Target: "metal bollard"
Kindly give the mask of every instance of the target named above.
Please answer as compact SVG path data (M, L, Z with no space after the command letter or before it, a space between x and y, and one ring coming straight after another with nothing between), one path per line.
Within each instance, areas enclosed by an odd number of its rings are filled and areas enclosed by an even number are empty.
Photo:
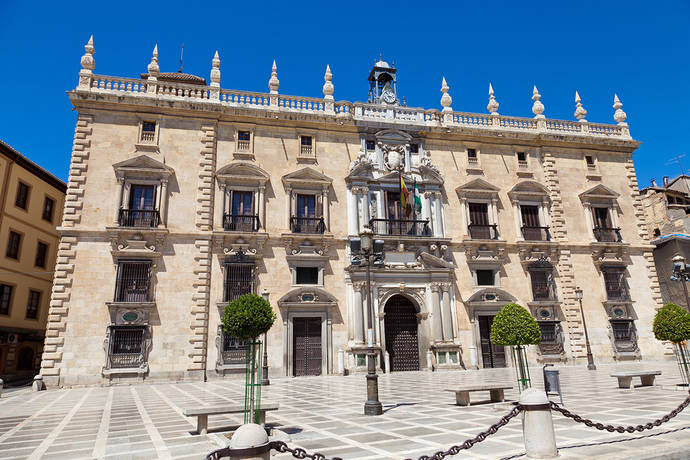
M1 378L0 381L0 397L2 396L2 392L4 384L4 382Z
M268 436L264 428L257 424L244 424L235 431L229 444L230 454L230 458L234 460L270 460L270 446Z
M556 445L555 434L549 400L545 392L535 388L531 388L523 391L520 395L520 405L524 408L523 429L523 435L526 455L528 458L541 459L548 459L558 457L558 451Z

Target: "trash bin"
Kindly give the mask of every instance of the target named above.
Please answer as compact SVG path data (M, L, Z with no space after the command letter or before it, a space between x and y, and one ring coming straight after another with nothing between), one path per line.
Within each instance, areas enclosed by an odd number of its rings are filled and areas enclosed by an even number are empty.
M544 388L547 395L558 395L560 399L562 405L563 403L560 382L559 370L555 369L548 369L546 368L553 365L551 364L547 364L543 366Z

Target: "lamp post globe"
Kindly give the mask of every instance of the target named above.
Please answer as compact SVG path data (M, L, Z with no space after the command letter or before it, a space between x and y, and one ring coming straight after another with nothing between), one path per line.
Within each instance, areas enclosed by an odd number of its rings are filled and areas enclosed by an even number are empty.
M369 227L365 226L359 234L360 239L361 243L361 248L363 252L368 253L371 251L373 244L373 231Z

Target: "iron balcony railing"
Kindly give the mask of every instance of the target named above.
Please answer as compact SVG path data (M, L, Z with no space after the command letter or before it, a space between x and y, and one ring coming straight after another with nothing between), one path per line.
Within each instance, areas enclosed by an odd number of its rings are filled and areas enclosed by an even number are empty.
M594 229L594 234L597 241L602 242L622 242L622 238L620 232L620 228L595 227Z
M224 230L229 231L257 232L259 228L259 220L258 215L243 215L225 214L223 220Z
M149 302L152 300L151 289L151 284L150 263L126 262L120 264L117 280L116 278L115 302Z
M499 237L497 226L496 224L491 225L479 224L469 224L468 227L471 239L498 239Z
M291 219L291 231L294 233L308 233L321 234L325 232L325 225L323 217L297 217L293 216Z
M386 219L382 219L378 218L369 220L369 226L376 235L397 235L420 236L432 236L432 232L428 220L422 220Z
M528 241L551 241L550 227L546 226L522 226L522 232L523 238Z
M625 301L630 300L629 292L628 291L627 286L622 285L620 282L616 281L613 282L607 281L605 282L607 297L608 300L619 301Z
M120 209L119 216L119 226L124 227L156 228L160 222L160 215L158 210L142 210Z

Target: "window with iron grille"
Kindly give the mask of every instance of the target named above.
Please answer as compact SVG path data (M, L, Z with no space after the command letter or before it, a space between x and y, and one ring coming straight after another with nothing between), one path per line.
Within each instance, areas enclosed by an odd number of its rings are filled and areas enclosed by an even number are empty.
M625 269L622 267L608 267L606 268L602 268L608 300L629 300L629 296L627 286L625 279Z
M29 296L26 313L26 318L31 319L37 319L39 310L40 300L41 293L39 291L31 290L29 292Z
M247 345L246 341L234 337L222 331L222 352L221 350L223 364L229 365L230 364L236 364L241 365L245 364L246 358Z
M625 320L621 321L611 321L612 331L613 329L614 340L617 342L629 342L633 340L633 322L630 320Z
M250 262L226 262L225 267L225 281L223 302L230 302L243 295L254 292L254 279L253 274L254 268L254 264Z
M46 260L48 248L47 244L38 241L37 246L35 261L35 266L38 267L45 268L46 264Z
M13 287L9 285L4 284L0 284L0 315L9 315L10 311L12 291Z
M116 283L115 302L147 302L151 301L151 261L120 261L118 264L118 270Z
M18 184L16 196L15 205L20 208L25 209L27 208L28 199L30 190L29 186L19 181Z
M144 339L145 327L120 327L114 326L111 330L110 337L109 360L111 368L128 368L139 367L144 361Z
M552 267L547 263L543 264L544 266L538 263L534 263L529 269L529 270L534 301L552 300L556 300L555 283L553 277Z
M9 232L8 244L6 254L7 257L15 259L18 259L21 241L21 236L19 233L12 231Z
M541 343L556 343L557 337L556 323L552 322L540 321L539 325L541 333Z
M42 219L51 222L53 221L53 217L55 201L49 197L45 197L42 215Z

